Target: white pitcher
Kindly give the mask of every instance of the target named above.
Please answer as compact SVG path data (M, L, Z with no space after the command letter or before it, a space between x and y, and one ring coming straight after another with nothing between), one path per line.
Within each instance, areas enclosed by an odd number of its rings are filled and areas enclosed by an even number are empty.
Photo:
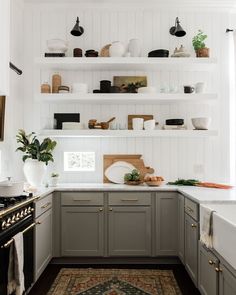
M139 39L132 39L129 41L128 50L130 53L131 57L140 57L141 55L141 43Z

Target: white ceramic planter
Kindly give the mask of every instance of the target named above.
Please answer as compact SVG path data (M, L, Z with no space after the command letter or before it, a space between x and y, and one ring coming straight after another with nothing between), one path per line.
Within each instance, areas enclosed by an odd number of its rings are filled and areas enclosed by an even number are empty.
M140 57L141 53L141 43L139 39L131 39L129 42L128 49L130 53L131 57Z
M37 160L31 159L27 159L24 164L23 171L26 179L29 184L35 187L41 186L42 185L42 181L46 171L46 164Z
M114 41L116 42L113 42L109 49L109 53L110 57L120 57L124 56L125 52L125 47L123 43L119 41Z

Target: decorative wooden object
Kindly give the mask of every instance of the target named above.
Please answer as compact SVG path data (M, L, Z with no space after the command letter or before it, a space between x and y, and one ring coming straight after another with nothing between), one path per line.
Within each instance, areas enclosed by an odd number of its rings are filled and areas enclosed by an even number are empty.
M108 155L104 155L103 158L103 182L106 183L112 183L106 178L105 173L106 169L114 163L118 161L124 161L129 163L133 165L136 169L140 171L141 175L141 179L142 178L146 175L144 174L150 173L150 174L154 173L154 169L150 167L146 167L144 163L143 159L141 159L142 155L138 154L112 154Z

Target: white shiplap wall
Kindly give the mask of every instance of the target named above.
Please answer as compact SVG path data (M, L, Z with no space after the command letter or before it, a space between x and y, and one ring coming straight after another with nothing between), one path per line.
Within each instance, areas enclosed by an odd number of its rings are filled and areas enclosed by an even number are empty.
M166 118L180 117L185 119L187 125L191 128L191 118L201 116L212 116L212 122L211 129L219 129L219 137L206 139L149 138L117 139L60 139L55 154L55 162L50 168L60 173L62 182L79 182L102 181L102 155L106 153L142 153L146 164L155 168L158 175L162 175L167 179L173 179L179 177L190 177L218 181L229 181L228 135L226 129L229 123L228 118L228 75L227 71L228 53L228 43L225 29L228 25L228 12L202 8L197 9L168 7L156 8L148 7L144 8L132 6L123 3L122 7L107 5L105 9L97 4L88 5L40 4L26 4L25 24L25 102L25 126L28 131L37 130L44 128L52 128L54 112L81 112L81 121L86 123L90 118L96 118L104 121L115 115L119 123L126 122L128 114L154 114L156 120L163 124ZM181 87L184 83L191 84L204 80L207 84L207 91L219 93L219 99L216 105L187 105L183 104L165 105L89 105L67 104L41 104L34 101L34 93L39 90L40 83L50 80L53 72L47 71L38 72L33 63L35 57L42 56L46 49L46 39L61 38L69 41L70 47L68 54L70 57L74 47L79 47L84 50L93 48L98 50L105 45L115 40L120 40L127 44L130 38L139 38L143 44L142 56L146 56L151 49L166 48L172 52L175 47L182 44L194 55L191 43L192 38L199 28L203 29L208 35L207 45L211 48L211 56L218 58L219 64L215 72L172 71L138 72L108 71L60 72L63 78L63 84L70 85L74 82L84 82L89 83L90 89L98 88L100 79L111 79L115 75L147 75L149 84L159 88L164 85ZM63 173L63 151L78 151L96 151L96 173ZM168 33L169 29L173 24L176 16L180 18L181 24L187 31L186 37L177 39ZM85 33L79 38L73 37L69 33L74 24L77 14L80 18L81 24L85 29Z

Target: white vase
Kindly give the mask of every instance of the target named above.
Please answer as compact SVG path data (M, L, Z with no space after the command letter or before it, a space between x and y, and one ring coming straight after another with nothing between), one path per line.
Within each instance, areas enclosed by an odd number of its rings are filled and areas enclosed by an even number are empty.
M109 49L109 53L110 57L120 57L124 56L125 52L125 47L123 43L119 41L114 41L116 42L112 42L112 44Z
M131 39L129 42L128 49L129 53L130 51L131 57L140 57L141 55L141 43L139 39Z
M42 181L46 171L46 164L37 160L33 159L27 159L24 164L23 171L26 179L29 184L35 187L38 187L42 185Z

